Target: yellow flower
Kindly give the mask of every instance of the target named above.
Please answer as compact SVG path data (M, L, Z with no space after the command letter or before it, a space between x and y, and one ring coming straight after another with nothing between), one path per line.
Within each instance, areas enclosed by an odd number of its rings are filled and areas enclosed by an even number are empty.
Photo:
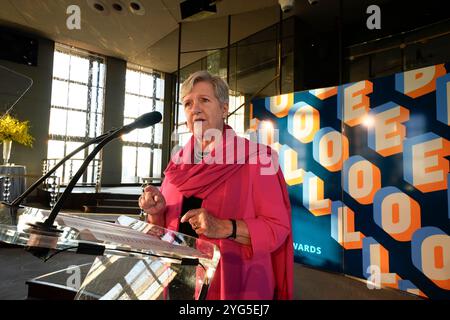
M3 141L11 140L23 145L31 147L34 139L29 133L29 121L24 121L22 122L8 114L4 114L0 119L0 140Z

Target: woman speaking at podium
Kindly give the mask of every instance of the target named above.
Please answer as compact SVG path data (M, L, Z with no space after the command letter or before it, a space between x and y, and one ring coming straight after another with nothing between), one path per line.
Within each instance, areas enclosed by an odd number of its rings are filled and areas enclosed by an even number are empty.
M189 142L173 156L164 173L165 177L160 190L153 186L147 186L139 199L139 205L148 215L148 222L212 242L218 246L221 253L221 259L207 294L207 299L222 300L253 299L251 300L292 299L293 277L293 248L291 224L291 211L287 190L282 173L277 164L276 154L268 147L237 136L233 129L224 123L228 113L229 93L228 85L221 78L211 75L205 71L194 72L181 86L181 95L188 127L193 134Z

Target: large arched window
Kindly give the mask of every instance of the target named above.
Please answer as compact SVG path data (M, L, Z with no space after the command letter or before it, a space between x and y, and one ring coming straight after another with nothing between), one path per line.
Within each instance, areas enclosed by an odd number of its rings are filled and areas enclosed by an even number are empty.
M51 166L91 138L102 134L103 130L104 92L106 66L104 58L100 56L81 50L56 43L54 55L52 93L49 128L49 135L47 157L47 164ZM58 169L57 174L63 184L67 183L76 172L87 155L94 148L92 147L80 152ZM95 183L98 175L101 158L100 152L89 166L79 183L84 183L88 184Z
M141 182L142 178L146 178L150 177L157 178L161 177L163 126L164 119L160 123L145 129L135 130L128 134L123 136L122 163L122 183L132 183ZM163 115L164 93L164 81L162 73L149 69L140 66L128 64L126 76L126 89L124 109L124 124L130 123L143 114L154 111L158 111Z

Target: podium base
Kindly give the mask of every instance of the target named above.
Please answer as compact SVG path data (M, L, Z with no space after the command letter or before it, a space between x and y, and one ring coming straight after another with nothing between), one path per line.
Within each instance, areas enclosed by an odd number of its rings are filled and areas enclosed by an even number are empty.
M92 265L91 263L81 265L76 266L76 265L31 279L26 281L26 284L28 288L28 293L27 300L74 300L79 288L80 283L84 280Z
M77 291L69 287L65 287L50 283L38 281L33 279L25 282L28 288L28 293L27 300L74 300L76 295Z

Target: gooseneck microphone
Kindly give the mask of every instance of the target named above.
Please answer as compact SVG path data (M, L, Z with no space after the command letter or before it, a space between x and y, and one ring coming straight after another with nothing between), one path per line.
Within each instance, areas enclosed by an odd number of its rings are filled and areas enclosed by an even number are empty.
M21 194L10 203L2 202L6 205L11 206L19 206L26 197L36 188L44 181L49 177L63 164L69 159L80 151L84 149L90 145L99 142L111 134L111 133L117 129L114 129L100 136L94 138L86 142L82 145L70 153L56 164L44 175L31 185L26 191Z
M70 153L56 164L44 175L36 181L28 188L11 202L2 201L1 203L10 208L9 209L10 216L12 223L16 223L17 212L23 200L43 182L55 172L59 167L76 154L90 145L99 142L105 138L114 131L117 129L113 129L100 136L94 138L86 142L82 145Z
M73 177L60 197L52 209L47 219L43 222L37 222L29 225L28 232L37 236L41 235L58 237L62 231L55 226L53 224L57 216L61 209L64 202L73 189L75 185L90 163L96 155L106 144L124 134L126 134L136 129L145 128L159 123L162 119L162 114L156 111L142 115L133 122L111 132L104 137L87 157Z
M16 221L17 211L22 201L44 181L49 177L63 164L69 159L79 152L92 144L98 143L104 139L112 134L116 133L120 130L119 134L127 133L137 128L145 128L146 126L150 126L152 122L158 123L158 115L155 115L156 112L151 112L143 115L138 118L132 123L124 126L118 129L112 129L105 133L86 142L82 145L70 153L56 164L44 175L36 181L28 188L21 194L11 202L2 201L3 204L9 207L10 211L10 216L14 224Z

